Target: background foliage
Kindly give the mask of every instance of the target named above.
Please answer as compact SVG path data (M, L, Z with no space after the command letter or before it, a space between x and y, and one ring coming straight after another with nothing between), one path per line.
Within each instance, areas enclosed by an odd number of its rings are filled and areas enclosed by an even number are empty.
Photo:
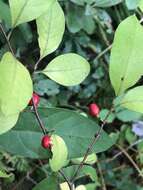
M39 69L42 69L54 58L64 53L77 53L83 56L90 62L91 68L91 72L87 79L80 85L72 87L64 87L38 73L34 77L34 91L38 93L41 97L40 106L51 108L48 115L50 115L51 121L50 125L51 129L56 128L59 135L63 132L59 130L59 125L55 127L55 123L58 123L58 118L61 118L60 111L51 107L55 107L68 108L82 114L88 114L88 104L94 101L98 103L101 109L100 118L104 118L111 105L114 96L114 92L111 86L108 72L110 51L115 31L117 27L125 18L134 13L140 18L142 14L141 10L137 9L138 0L125 0L127 1L117 0L113 1L107 0L102 1L86 0L61 0L60 3L65 13L66 29L61 45L56 51L43 59ZM82 170L79 177L76 182L77 186L84 183L88 190L98 189L135 190L142 190L143 186L142 182L143 146L141 135L143 124L137 125L139 120L142 120L142 114L129 111L120 107L108 118L108 123L105 130L111 134L112 138L117 140L117 144L110 149L105 153L101 153L97 154L97 158L93 160L95 170L87 166ZM26 134L22 132L21 139L32 139L28 136L32 135L36 138L32 142L27 140L27 146L30 150L31 143L35 145L35 151L27 152L23 146L23 150L13 146L13 153L19 154L20 156L14 156L6 152L11 148L11 141L17 140L17 146L22 142L18 142L17 130L22 130L19 128L12 130L0 138L0 146L2 149L0 156L0 168L9 173L8 177L1 180L1 186L3 190L12 189L31 189L38 183L47 176L50 171L47 162L43 159L50 153L39 150L39 144L36 144L38 137L40 140L40 135L37 129L35 120L31 119L32 115L29 115L27 121L23 123L26 113L22 113L20 124L27 126L32 125L29 129L30 133ZM33 21L18 26L13 33L11 40L12 46L16 52L16 54L29 70L33 72L34 64L39 56L39 52L37 38L36 23ZM0 17L3 21L6 31L9 31L11 22L9 10L6 0L0 0ZM70 123L77 121L80 130L80 125L84 123L89 127L89 133L85 134L84 128L82 132L87 138L87 145L90 139L88 137L93 133L92 122L86 124L83 116L79 118L74 117L75 121L71 118L71 114L77 114L70 111L65 113L67 116L70 115ZM0 36L0 58L8 49L7 45L1 33ZM70 178L75 169L69 166L63 170ZM71 158L80 157L78 147L75 152L70 152ZM57 121L53 122L52 116L53 112L57 114ZM64 140L71 145L70 137L65 135ZM22 158L24 150L30 159ZM104 143L104 137L102 138L103 149L109 145ZM3 145L3 142L9 137L10 141ZM5 176L6 172L0 171L0 176ZM42 182L47 189L47 179ZM46 118L41 109L40 113L43 118ZM51 180L54 182L56 176L51 176ZM77 144L82 144L81 140L77 139ZM56 184L49 188L57 189ZM83 177L85 173L89 173L88 177ZM33 189L35 190L40 189L40 185ZM138 134L135 127L135 123L138 127ZM142 85L142 78L138 83ZM68 125L68 118L64 126ZM34 162L30 158L37 158ZM60 182L65 182L61 177ZM78 160L72 160L74 163ZM139 47L135 46L139 51ZM76 148L76 144L72 145ZM13 23L15 26L17 23ZM99 152L96 148L96 152Z

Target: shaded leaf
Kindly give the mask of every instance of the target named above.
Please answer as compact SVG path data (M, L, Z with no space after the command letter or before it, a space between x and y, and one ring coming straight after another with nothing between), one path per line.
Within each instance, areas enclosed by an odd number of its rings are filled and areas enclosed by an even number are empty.
M10 10L7 4L2 1L0 1L0 20L4 20L5 22L8 26L9 28L11 25L11 19Z
M58 181L56 177L55 176L51 176L47 178L46 178L43 180L32 189L33 190L58 190Z
M100 7L110 7L118 4L124 1L122 0L95 0L97 1L93 0L95 1L95 6Z
M64 109L44 108L39 108L38 111L41 119L48 130L55 130L55 133L63 138L68 148L68 159L83 157L91 140L93 136L99 129L98 125L94 122L86 117L82 116L78 113ZM16 154L32 158L49 158L48 150L43 149L40 142L43 135L39 127L34 114L29 112L22 113L18 122L16 126L12 130L5 134L0 136L0 148L13 154ZM111 147L114 143L110 137L103 131L100 138L94 146L93 148L93 152L102 152L106 150Z
M5 116L1 114L0 117L0 134L4 133L8 131L13 127L14 127L18 119L19 115L19 114L12 115L8 116Z

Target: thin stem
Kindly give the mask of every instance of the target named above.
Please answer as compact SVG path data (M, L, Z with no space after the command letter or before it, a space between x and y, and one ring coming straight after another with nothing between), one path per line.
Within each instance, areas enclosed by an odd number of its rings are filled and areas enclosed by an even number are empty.
M35 65L34 70L35 72L37 70L38 66L41 61L41 58L39 58Z
M73 187L73 186L68 178L64 173L62 170L59 170L60 175L64 178L68 185L70 190L74 190Z
M105 118L102 122L102 124L100 128L97 133L96 133L91 141L91 142L88 147L83 159L76 171L72 179L72 184L80 172L83 167L84 167L84 163L86 160L91 151L92 151L93 147L99 139L101 135L103 129L106 123L108 118L112 112L114 108L112 107L107 114Z
M102 188L102 190L107 190L104 178L101 166L99 162L97 162L97 165L100 176L101 180Z
M44 135L46 135L46 130L41 120L36 106L32 97L32 102L35 115L41 129Z
M98 56L94 59L97 60L99 59L109 51L110 51L111 47L112 49L112 44L109 46L98 55L96 55Z
M143 143L143 139L140 139L138 140L126 148L125 151L127 151L133 147L141 143L142 141ZM123 151L118 152L115 156L114 154L113 158L109 159L108 162L110 162L114 160L118 157L122 155L123 153Z
M128 159L132 164L142 178L143 178L143 174L139 167L138 166L128 153L129 152L125 152L127 151L119 145L117 145L117 146L123 153Z
M7 42L9 49L15 58L15 55L9 40L8 36L7 36L5 31L1 23L0 22L0 27L1 31L3 34Z

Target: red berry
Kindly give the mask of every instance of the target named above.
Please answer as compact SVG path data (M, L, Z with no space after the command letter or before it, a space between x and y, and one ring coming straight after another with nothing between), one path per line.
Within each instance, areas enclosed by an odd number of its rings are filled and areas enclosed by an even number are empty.
M33 93L33 96L30 101L29 104L31 107L33 104L33 102L34 101L35 106L39 106L38 105L40 101L40 97L37 95L39 94ZM32 102L32 98L33 100Z
M46 135L44 136L43 137L41 141L41 143L42 147L46 149L50 149L52 145L52 143L51 136Z
M89 105L89 112L91 116L97 117L99 114L100 110L97 104L93 103Z

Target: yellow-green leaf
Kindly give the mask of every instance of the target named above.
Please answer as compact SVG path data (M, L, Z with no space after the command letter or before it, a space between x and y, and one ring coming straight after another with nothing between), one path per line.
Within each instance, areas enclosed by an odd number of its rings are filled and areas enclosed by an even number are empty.
M52 150L51 148L52 154L52 159L49 160L51 161L49 161L51 169L55 172L57 172L59 170L67 163L68 151L67 147L64 141L61 137L56 135L52 135Z
M89 155L88 156L85 162L87 164L93 164L97 162L97 157L95 153L93 153ZM76 164L80 164L82 162L83 158L83 157L79 158L72 159L72 162Z
M8 131L13 127L14 127L17 122L19 114L9 115L11 116L5 116L2 114L0 114L0 134L2 134Z
M48 64L48 65L42 72L50 78L60 84L66 86L71 86L80 84L88 75L90 71L90 66L88 62L82 57L76 54L72 53L68 53L57 57Z
M0 63L0 114L2 114L6 116L17 114L23 110L27 105L32 96L33 88L32 81L30 75L28 71L19 61L14 58L12 54L8 52L9 53L4 54L4 55Z
M134 88L128 91L125 95L121 102L121 105L126 108L130 110L138 112L143 113L143 86L139 86L139 87Z
M137 16L130 16L122 22L121 23L118 28L115 34L115 38L113 44L111 55L110 66L110 77L112 85L113 86L117 96L121 94L127 89L132 86L139 80L143 73L143 55L142 51L143 47L143 28L140 24L136 17Z
M11 11L12 21L12 26L14 27L22 23L28 22L33 20L37 18L46 12L50 7L56 0L9 0L10 7Z
M68 183L67 182L63 182L65 183L60 184L60 190L70 190L69 187Z
M38 42L39 40L40 52L40 58L42 58L46 56L51 53L57 49L62 39L65 28L65 20L63 11L58 2L55 2L48 11L37 19L36 24L37 22L37 26L39 37Z

